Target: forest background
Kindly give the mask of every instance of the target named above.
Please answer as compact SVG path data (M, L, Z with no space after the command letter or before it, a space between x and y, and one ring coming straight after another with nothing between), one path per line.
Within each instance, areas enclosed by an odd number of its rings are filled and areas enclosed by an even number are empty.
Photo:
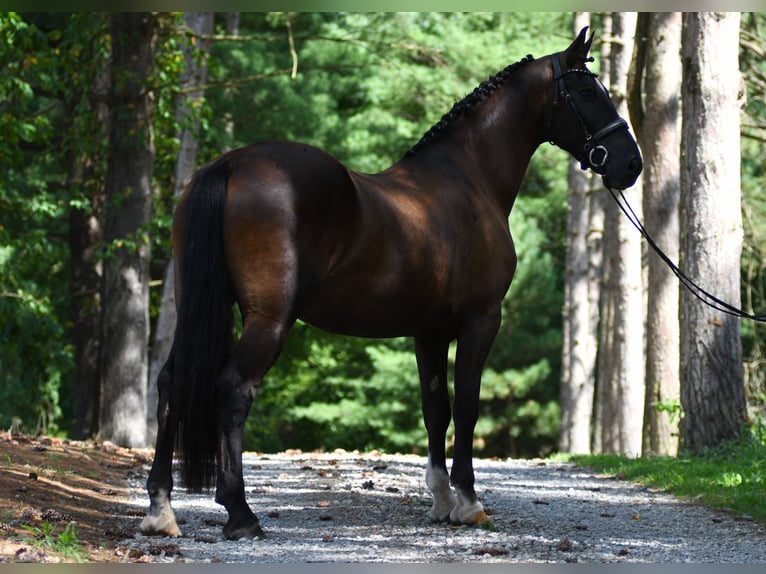
M137 92L149 98L152 151L150 194L151 217L128 237L104 239L105 179L116 146L107 129L110 53L114 40L108 14L4 14L0 17L0 172L0 428L82 437L99 436L105 354L97 346L102 334L103 269L127 246L149 257L149 355L160 346L156 338L170 252L170 223L179 177L178 157L186 134L194 132L198 166L231 148L266 139L293 139L320 146L357 171L376 172L396 161L460 98L490 75L530 53L538 57L564 48L573 40L571 13L299 13L216 14L209 33L189 34L182 14L154 14L150 73ZM481 415L477 429L477 454L484 456L537 456L558 450L567 233L568 160L565 152L546 144L535 154L509 222L520 259L516 275L503 307L504 321L483 377ZM255 401L246 432L246 449L258 450L337 448L424 453L427 439L422 425L417 370L409 339L367 340L330 335L298 323ZM747 92L742 114L741 166L745 241L741 264L742 300L749 309L764 309L766 217L763 153L766 120L763 56L766 20L762 14L742 14L740 64ZM763 326L745 320L742 325L744 373L751 421L762 420L766 398ZM599 47L603 17L595 14L591 24ZM191 60L207 77L189 78ZM147 419L150 429L152 382L149 378ZM91 374L81 372L90 352Z

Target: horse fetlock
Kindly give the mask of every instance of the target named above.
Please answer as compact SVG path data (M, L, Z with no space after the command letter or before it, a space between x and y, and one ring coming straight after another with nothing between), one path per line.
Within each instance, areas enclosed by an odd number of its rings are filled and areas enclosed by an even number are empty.
M432 466L429 461L426 471L426 483L433 496L433 504L428 516L432 522L444 522L449 519L451 511L455 507L457 500L450 487L448 474L445 469Z

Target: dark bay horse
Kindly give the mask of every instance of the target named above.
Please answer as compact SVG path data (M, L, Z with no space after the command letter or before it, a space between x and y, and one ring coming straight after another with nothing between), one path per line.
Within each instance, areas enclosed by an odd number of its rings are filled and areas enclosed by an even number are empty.
M184 193L174 214L173 237L178 289L178 319L172 351L159 377L159 424L154 462L147 483L151 507L140 528L145 534L181 535L170 505L173 448L181 447L183 480L192 492L215 486L215 498L229 513L223 532L227 539L265 536L246 500L241 465L243 425L262 379L277 358L289 329L297 319L333 332L366 337L413 336L421 384L422 408L428 435L427 484L434 497L429 519L471 525L487 519L475 493L472 451L482 369L501 322L501 301L511 282L517 260L507 220L530 159L539 144L549 141L563 148L619 190L633 185L642 168L640 152L600 81L586 67L591 42L584 29L566 50L537 60L529 56L488 79L450 110L403 158L378 175L353 172L326 153L308 145L289 142L265 142L231 151L199 170ZM454 454L450 475L446 467L445 436L452 415L447 382L447 351L452 340L457 340L454 388ZM236 346L232 339L233 305L238 304L244 330Z

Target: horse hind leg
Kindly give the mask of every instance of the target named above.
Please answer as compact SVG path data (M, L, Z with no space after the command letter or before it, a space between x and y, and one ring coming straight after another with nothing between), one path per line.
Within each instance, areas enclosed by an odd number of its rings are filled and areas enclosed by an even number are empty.
M158 428L154 460L147 482L147 489L150 499L150 508L140 525L141 532L146 535L161 535L175 537L181 536L181 532L178 526L170 501L170 497L173 486L172 471L173 452L177 426L177 412L171 405L178 402L171 400L173 351L160 372L157 385L159 394L158 409Z
M217 381L216 394L218 422L218 462L215 500L227 510L229 518L222 530L226 539L255 538L266 538L257 517L246 501L242 466L243 434L244 425L257 390L264 376L279 355L288 329L287 323L264 320L246 321L242 337L229 363Z

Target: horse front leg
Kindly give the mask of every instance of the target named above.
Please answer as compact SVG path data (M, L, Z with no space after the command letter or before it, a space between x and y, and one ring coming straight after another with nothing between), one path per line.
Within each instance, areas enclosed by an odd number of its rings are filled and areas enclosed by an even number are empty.
M421 385L422 413L428 436L428 461L426 469L426 483L433 496L433 504L428 517L434 522L447 521L456 503L456 499L450 487L446 464L445 437L451 418L451 413L447 382L447 358L449 342L440 340L429 340L415 338L415 350Z
M173 451L178 423L178 415L172 395L172 378L173 350L158 377L158 429L153 464L147 482L147 489L150 500L150 507L140 526L141 533L148 535L182 536L170 503L171 492L173 487L172 470Z
M466 322L458 338L455 372L455 406L454 413L455 435L453 463L450 477L457 494L457 502L450 514L450 521L455 524L479 524L488 520L485 510L476 495L474 487L475 479L472 461L473 451L473 434L478 417L481 376L488 355L500 325L500 312L499 307L494 311Z

